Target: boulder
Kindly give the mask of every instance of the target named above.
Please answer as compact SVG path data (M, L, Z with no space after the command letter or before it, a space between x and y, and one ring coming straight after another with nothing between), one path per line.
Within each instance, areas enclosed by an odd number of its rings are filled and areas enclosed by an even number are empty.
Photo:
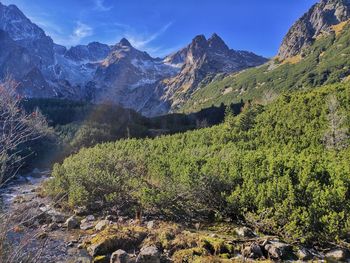
M120 249L116 251L111 255L110 263L129 263L129 261L130 257L129 257L128 253L123 250Z
M313 255L308 249L304 248L299 248L296 254L299 260L303 261L307 261L313 259L314 257Z
M64 215L60 214L55 214L53 215L52 216L52 222L57 223L63 223L65 222L65 218Z
M97 231L101 231L105 229L109 224L110 226L110 221L108 220L102 220L100 221L99 221L95 227L96 232Z
M264 256L264 255L261 248L259 244L255 243L252 243L251 245L243 249L242 253L245 258L256 259L263 258Z
M235 230L238 236L248 238L256 237L256 235L253 231L253 230L247 227L239 227L241 228L236 228Z
M291 245L282 242L274 241L272 242L268 242L264 247L268 254L271 259L276 260L284 260L295 259L296 257L293 252L293 249Z
M68 230L70 230L74 229L79 228L80 224L78 219L74 216L73 216L69 218L68 218L65 223L65 227L66 226Z
M336 262L343 261L347 261L350 257L349 251L345 249L340 248L332 250L325 254L325 258L330 261L334 261Z
M140 252L136 260L136 263L160 263L160 253L157 247L153 246L149 246L147 247L143 247Z

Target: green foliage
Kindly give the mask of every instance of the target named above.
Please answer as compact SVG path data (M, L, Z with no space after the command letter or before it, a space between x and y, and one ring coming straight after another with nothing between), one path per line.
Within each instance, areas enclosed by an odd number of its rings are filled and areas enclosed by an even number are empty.
M335 150L324 146L324 136L330 128L328 100L330 95L335 96L339 102L338 112L343 115L349 129L350 109L350 86L340 84L316 89L310 92L301 92L280 97L273 103L264 107L252 104L246 104L242 113L236 117L230 117L226 123L209 128L154 139L126 140L101 145L88 149L83 149L77 154L66 159L62 165L56 165L53 174L54 178L49 186L53 194L68 192L68 202L72 205L90 205L99 200L106 206L117 206L129 212L141 208L148 213L161 214L173 219L195 218L210 219L230 217L251 222L258 222L257 227L261 231L277 233L288 239L297 239L303 242L339 241L348 237L350 229L350 147Z

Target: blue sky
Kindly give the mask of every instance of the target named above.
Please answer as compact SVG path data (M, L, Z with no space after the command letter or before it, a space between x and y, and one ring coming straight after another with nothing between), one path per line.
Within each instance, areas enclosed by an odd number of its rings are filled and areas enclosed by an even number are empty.
M136 47L146 51L155 56L164 56L188 44L195 35L203 34L208 37L214 32L221 36L230 47L234 49L251 51L269 57L275 55L284 36L292 24L316 2L316 0L183 0L0 0L4 4L16 4L30 19L41 27L53 38L55 42L67 46L88 43L92 41L97 41L109 44L113 44L119 41L122 37L126 37Z

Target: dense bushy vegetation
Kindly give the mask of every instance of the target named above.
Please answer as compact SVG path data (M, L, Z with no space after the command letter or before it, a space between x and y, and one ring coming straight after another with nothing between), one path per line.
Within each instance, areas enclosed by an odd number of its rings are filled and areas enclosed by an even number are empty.
M123 108L116 105L95 105L84 102L55 99L29 99L22 102L23 107L29 112L39 109L54 129L55 133L34 143L24 145L25 154L34 153L28 163L31 169L35 167L47 166L54 161L58 161L71 153L79 150L80 148L93 146L99 143L115 141L124 138L137 138L154 137L163 134L172 134L178 132L182 132L198 128L211 126L220 123L224 120L225 108L223 104L218 107L211 107L189 115L183 114L172 114L151 118L147 118L132 110ZM230 105L232 110L236 115L240 112L243 102Z
M220 220L224 218L246 221L258 230L268 233L276 233L285 238L307 242L339 241L349 238L350 228L350 157L349 138L350 116L350 86L341 84L316 89L311 92L303 92L280 96L274 103L264 106L246 104L242 113L235 118L228 109L225 123L209 128L153 139L138 140L134 139L98 145L93 148L83 149L77 154L66 159L63 164L55 166L53 173L54 179L48 184L48 192L54 195L68 193L67 201L70 206L103 206L129 212L140 209L149 214L160 214L172 219Z
M279 61L278 58L260 67L249 69L221 79L212 83L196 92L193 96L183 107L184 112L197 110L212 105L218 105L222 103L228 104L234 101L253 99L257 99L262 102L266 101L268 102L283 92L295 90L315 87L327 84L331 84L346 80L346 76L350 75L350 62L348 58L350 53L350 25L346 25L342 31L337 33L333 32L328 35L320 36L311 47L303 51L300 57L296 57L286 61Z

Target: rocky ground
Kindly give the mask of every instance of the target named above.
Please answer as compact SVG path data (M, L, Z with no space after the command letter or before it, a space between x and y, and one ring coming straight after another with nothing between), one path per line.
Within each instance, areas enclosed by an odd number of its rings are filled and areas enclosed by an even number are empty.
M327 250L323 250L292 245L286 243L276 237L270 236L257 235L249 227L239 227L229 223L213 224L209 225L197 223L193 225L184 226L176 223L162 221L157 219L145 218L138 220L112 214L102 217L97 214L93 215L80 208L71 214L63 212L48 199L40 195L40 184L45 178L38 172L29 178L22 179L1 192L4 202L4 211L15 215L11 221L13 227L8 235L15 247L23 249L27 255L32 255L36 258L35 262L70 262L74 263L97 262L125 263L130 262L149 263L172 262L214 262L287 261L350 262L349 251L343 248L334 248ZM26 245L22 247L23 239L30 240Z

